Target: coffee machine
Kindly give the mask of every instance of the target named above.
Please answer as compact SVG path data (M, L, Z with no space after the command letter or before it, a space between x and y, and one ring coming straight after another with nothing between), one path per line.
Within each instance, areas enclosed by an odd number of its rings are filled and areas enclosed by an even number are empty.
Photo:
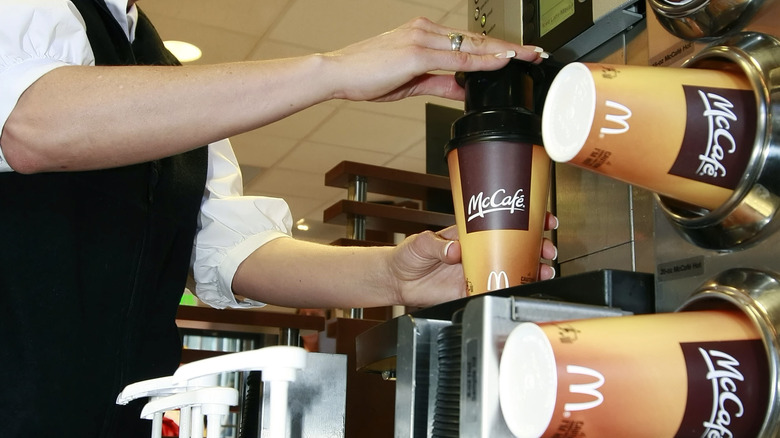
M396 382L395 437L512 437L499 408L498 365L506 338L513 328L525 321L537 322L735 307L749 316L761 334L767 355L771 386L767 410L759 437L780 437L780 401L777 393L780 376L780 259L773 253L780 240L778 209L780 205L780 106L780 42L780 25L773 23L780 12L780 2L743 0L724 6L723 2L694 0L674 3L661 1L611 3L594 0L550 8L538 1L467 0L469 29L550 49L556 60L596 62L606 58L667 68L741 69L754 86L758 117L753 155L738 188L724 205L711 211L684 204L582 171L557 165L550 205L561 221L561 230L551 234L561 252L558 267L562 277L474 296L404 315L366 332L357 339L357 366L363 371L377 373ZM610 240L620 233L614 223L627 223L625 241ZM592 210L582 211L584 191Z

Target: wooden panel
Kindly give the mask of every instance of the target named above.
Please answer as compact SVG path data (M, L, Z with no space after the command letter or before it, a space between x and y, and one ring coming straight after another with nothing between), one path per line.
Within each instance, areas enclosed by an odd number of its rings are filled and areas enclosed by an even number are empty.
M257 333L262 328L284 328L323 331L325 327L325 318L320 316L300 315L290 313L272 312L251 309L217 309L209 307L189 306L179 306L176 319L179 326L185 326L189 328L196 328L200 324L205 329L210 329L251 333Z
M361 240L346 238L340 238L330 243L330 245L337 246L394 246L394 243L384 242L369 240Z
M341 200L325 210L323 214L323 221L327 223L346 225L351 215L362 216L366 218L366 229L388 231L409 234L417 233L427 229L436 230L455 224L455 215L422 210L416 210L388 205L368 203L346 200Z
M343 161L325 174L325 186L348 188L352 178L359 176L365 178L368 192L421 200L425 200L432 196L441 196L443 191L449 193L451 189L449 178L443 176L413 172L347 161Z
M185 348L182 351L180 363L188 363L197 361L213 357L229 354L229 352L215 351L201 350Z

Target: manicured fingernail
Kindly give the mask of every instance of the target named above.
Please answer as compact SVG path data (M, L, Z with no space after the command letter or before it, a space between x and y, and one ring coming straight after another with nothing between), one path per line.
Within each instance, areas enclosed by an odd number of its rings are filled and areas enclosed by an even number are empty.
M550 267L552 271L552 277L551 275L550 279L554 279L556 276L556 271L554 267L550 266Z
M535 46L534 51L539 54L539 57L545 59L549 58L550 54L540 47L536 47Z
M516 52L512 50L510 50L508 51L496 54L495 57L498 58L513 58L516 56Z
M557 260L558 256L558 250L556 246L554 246L555 253L551 260Z
M449 249L454 243L456 241L450 241L445 245L444 252L444 256L446 257L448 253Z
M555 224L553 228L555 230L557 230L559 226L559 221L557 217L554 217L555 223Z

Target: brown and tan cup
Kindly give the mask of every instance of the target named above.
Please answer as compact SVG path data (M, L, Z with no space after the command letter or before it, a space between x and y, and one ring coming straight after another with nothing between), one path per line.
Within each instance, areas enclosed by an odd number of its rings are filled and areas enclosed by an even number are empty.
M542 122L542 135L545 148L555 162L566 162L644 188L667 197L712 210L722 205L731 195L744 174L754 146L757 122L757 105L753 88L743 73L734 71L685 68L668 68L590 63L570 63L563 68L552 83L545 103Z
M462 261L470 295L478 294L537 281L549 189L550 161L542 146L526 143L501 140L486 140L471 143L452 149L447 156L453 194L453 203L462 251Z
M591 319L543 324L522 323L510 333L502 353L499 373L501 410L509 428L516 437L652 437L757 436L766 413L770 387L767 356L759 331L743 312L736 310L704 310L688 312Z
M468 287L468 295L474 295L537 281L549 191L551 161L541 145L541 110L548 86L558 69L512 59L507 66L497 71L464 73L457 76L466 91L465 114L453 123L451 139L445 149L452 190L455 218L462 250L462 261Z

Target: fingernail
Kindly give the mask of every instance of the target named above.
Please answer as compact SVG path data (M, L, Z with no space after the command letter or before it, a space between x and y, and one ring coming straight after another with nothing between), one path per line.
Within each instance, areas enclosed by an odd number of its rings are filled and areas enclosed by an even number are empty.
M558 218L554 216L555 224L553 228L555 230L557 230L559 226L559 220Z
M508 51L499 53L494 56L497 58L513 58L516 56L516 52L512 50L510 50Z
M445 245L444 252L444 256L446 257L448 253L449 249L454 243L456 241L450 241Z
M551 275L550 279L554 279L556 276L556 271L554 267L550 266L550 267L552 271L552 277Z
M536 47L535 46L534 51L539 54L539 57L545 59L549 58L550 54L540 47Z
M554 246L555 253L551 260L557 260L558 256L558 250L557 246Z

